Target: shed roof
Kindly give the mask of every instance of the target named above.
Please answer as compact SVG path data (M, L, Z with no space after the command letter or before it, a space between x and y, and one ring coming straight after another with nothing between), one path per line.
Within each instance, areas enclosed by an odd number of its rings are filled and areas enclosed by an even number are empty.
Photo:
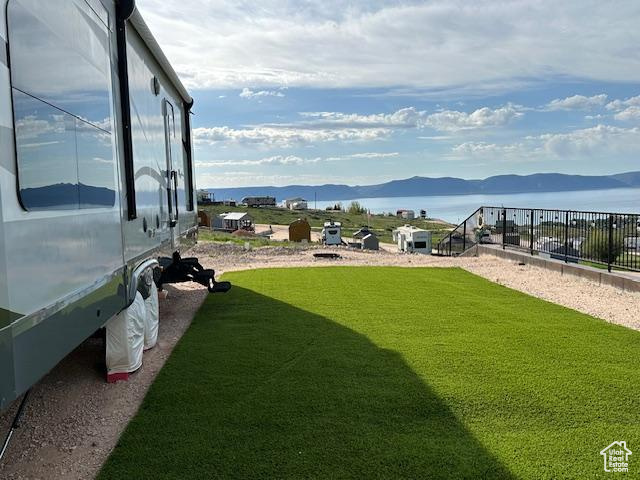
M226 214L224 217L225 220L241 220L247 218L251 218L249 214L245 212L233 212Z
M354 238L363 238L371 234L375 235L375 233L370 230L366 227L363 227L356 231L353 235Z
M310 227L309 222L305 219L301 219L299 218L291 222L289 226L300 225L304 225L308 227Z

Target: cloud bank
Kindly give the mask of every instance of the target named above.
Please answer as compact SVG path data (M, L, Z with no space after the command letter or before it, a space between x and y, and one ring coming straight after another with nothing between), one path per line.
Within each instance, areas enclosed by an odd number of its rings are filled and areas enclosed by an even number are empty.
M190 88L224 88L282 86L328 87L390 87L435 88L474 85L503 90L536 79L569 77L603 81L640 81L640 57L635 54L634 46L640 44L640 29L636 26L640 13L640 1L620 0L613 5L599 0L556 0L494 2L485 0L416 2L354 1L347 8L336 0L320 2L248 2L183 0L179 3L160 0L138 0L137 4L179 74Z

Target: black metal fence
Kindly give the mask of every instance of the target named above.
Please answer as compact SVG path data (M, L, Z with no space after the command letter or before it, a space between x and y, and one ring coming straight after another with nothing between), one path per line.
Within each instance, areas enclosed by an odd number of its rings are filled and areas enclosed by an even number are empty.
M612 268L640 271L640 214L631 214L566 210L533 209L498 207L481 207L460 224L437 245L438 253L442 255L457 255L478 244L491 244L505 248L515 248L551 258L568 262L606 266L610 272Z

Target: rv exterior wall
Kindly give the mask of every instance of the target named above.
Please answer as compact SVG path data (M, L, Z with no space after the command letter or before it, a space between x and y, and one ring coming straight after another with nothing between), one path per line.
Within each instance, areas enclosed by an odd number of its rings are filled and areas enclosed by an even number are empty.
M187 189L190 172L186 148L191 134L185 122L185 99L160 66L148 48L148 31L144 41L131 26L127 26L130 76L128 80L137 123L132 126L136 196L139 217L128 222L124 196L125 174L122 135L122 113L117 72L118 51L115 31L116 3L108 0L99 1L71 0L64 2L45 2L34 0L8 0L0 10L0 49L8 44L9 56L0 56L0 239L0 410L28 388L76 346L128 304L126 280L136 266L146 260L179 248L196 230L196 211L188 209L196 193ZM175 188L178 210L173 234L168 223L167 187ZM164 99L174 106L170 123L161 107ZM161 86L156 96L151 87L154 76ZM11 73L5 59L12 58ZM172 132L165 143L166 127ZM170 169L176 172L170 185Z
M3 239L0 254L0 370L11 370L16 376L0 372L0 409L24 391L72 349L125 305L120 203L115 121L116 101L110 54L114 47L104 19L113 18L114 10L111 3L98 15L83 2L54 3L29 0L10 0L1 13L0 24L10 23L8 42L13 70L0 62L0 207L0 235ZM85 102L70 102L71 97L88 98ZM91 68L78 59L91 58ZM87 68L95 70L92 75L81 74ZM51 30L58 32L60 37L51 38ZM61 37L66 43L65 49L60 47ZM13 108L15 119L7 114ZM90 91L96 95L81 95Z
M431 254L432 250L432 232L409 225L405 225L394 230L392 234L398 246L399 251L410 253L414 253Z
M131 126L134 163L137 219L125 223L125 259L131 264L152 249L169 254L178 247L180 241L172 237L168 207L167 188L172 181L169 172L173 169L177 174L178 196L178 234L184 237L197 226L197 212L187 210L188 202L186 187L187 158L183 146L183 138L190 133L185 131L183 103L176 89L172 87L167 78L132 25L127 25L127 56L131 110L138 113L133 117ZM157 77L160 87L158 95L153 92L150 81ZM166 127L171 135L168 144L164 140ZM163 107L163 102L169 102L170 109ZM169 168L169 154L174 166ZM167 111L172 113L163 116Z

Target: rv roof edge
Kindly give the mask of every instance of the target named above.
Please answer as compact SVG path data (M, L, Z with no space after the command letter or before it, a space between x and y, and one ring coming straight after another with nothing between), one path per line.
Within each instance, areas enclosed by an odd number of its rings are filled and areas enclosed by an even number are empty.
M135 2L130 0L134 4L134 8L129 20L167 76L178 92L186 104L191 107L194 101L179 78L177 74L151 32L135 4Z

